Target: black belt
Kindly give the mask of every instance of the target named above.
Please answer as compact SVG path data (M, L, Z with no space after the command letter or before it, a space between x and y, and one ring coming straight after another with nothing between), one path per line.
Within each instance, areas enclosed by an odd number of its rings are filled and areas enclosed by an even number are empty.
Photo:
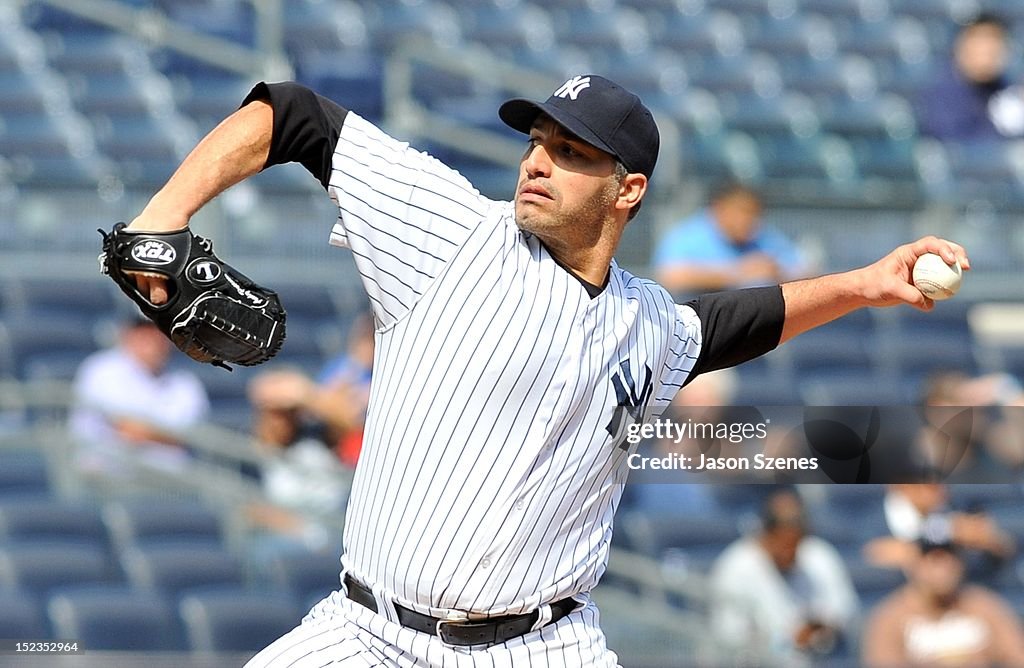
M478 620L452 620L425 615L396 604L395 608L400 625L427 634L437 636L446 644L454 646L489 645L500 644L531 631L540 615L539 611L518 615L510 615ZM376 600L370 589L357 582L347 574L344 579L348 598L374 612L378 612ZM573 598L566 598L550 604L551 618L550 623L555 623L572 612L579 605Z

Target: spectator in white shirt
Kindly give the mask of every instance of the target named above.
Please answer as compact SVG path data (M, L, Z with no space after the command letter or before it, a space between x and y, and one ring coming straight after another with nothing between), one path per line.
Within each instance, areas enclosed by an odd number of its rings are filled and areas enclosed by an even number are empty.
M712 567L710 578L710 608L712 629L721 646L733 652L756 653L766 665L794 666L807 665L833 652L854 635L859 603L845 565L835 548L822 539L807 534L807 525L802 502L794 491L782 490L773 494L766 500L762 513L762 526L757 534L739 539L723 552Z
M79 447L79 463L84 473L114 475L127 473L135 463L167 470L180 470L188 463L189 454L175 434L200 422L208 413L209 403L205 389L195 375L183 370L171 370L168 365L172 349L171 342L149 321L142 318L123 323L116 346L91 355L83 361L76 374L73 389L73 406L70 418L70 430Z

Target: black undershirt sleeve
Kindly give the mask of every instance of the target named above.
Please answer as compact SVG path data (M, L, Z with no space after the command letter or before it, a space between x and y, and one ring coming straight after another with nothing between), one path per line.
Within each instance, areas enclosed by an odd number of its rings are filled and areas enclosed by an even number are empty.
M274 111L273 134L269 155L264 168L290 162L300 162L326 189L330 178L333 154L348 110L295 81L270 84L262 82L254 87L242 102L243 106L255 100L264 100L270 103Z
M737 365L767 353L779 345L785 318L785 307L781 286L771 286L706 294L686 304L696 311L701 322L702 332L702 346L696 363L689 376L688 381L703 373Z

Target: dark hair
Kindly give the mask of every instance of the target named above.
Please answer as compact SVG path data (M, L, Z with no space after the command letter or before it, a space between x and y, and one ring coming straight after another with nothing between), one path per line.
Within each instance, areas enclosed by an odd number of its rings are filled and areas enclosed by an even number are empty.
M710 191L709 200L712 204L738 195L752 198L760 202L762 201L761 194L754 188L738 181L728 181L715 185Z
M621 160L617 160L615 168L615 174L621 184L629 173L629 170ZM630 211L627 217L627 222L632 220L639 212L642 205L642 198Z
M760 513L761 526L763 531L770 531L785 527L792 527L806 530L807 525L803 501L796 490L790 487L785 487L772 492L764 501ZM798 515L782 514L777 507L776 502L783 497L791 497L797 501L800 511Z
M995 13L987 12L980 12L964 24L961 33L976 27L983 26L990 26L998 28L1004 32L1009 32L1009 25L1005 19Z

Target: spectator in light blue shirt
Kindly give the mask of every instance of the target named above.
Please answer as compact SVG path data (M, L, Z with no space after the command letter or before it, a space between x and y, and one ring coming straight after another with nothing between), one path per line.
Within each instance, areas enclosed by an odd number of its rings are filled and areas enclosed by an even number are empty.
M758 193L743 184L730 183L714 191L708 207L676 225L661 241L655 251L654 264L657 281L675 294L691 294L740 287L773 284L807 275L810 269L796 246L782 234L761 225L763 203Z

